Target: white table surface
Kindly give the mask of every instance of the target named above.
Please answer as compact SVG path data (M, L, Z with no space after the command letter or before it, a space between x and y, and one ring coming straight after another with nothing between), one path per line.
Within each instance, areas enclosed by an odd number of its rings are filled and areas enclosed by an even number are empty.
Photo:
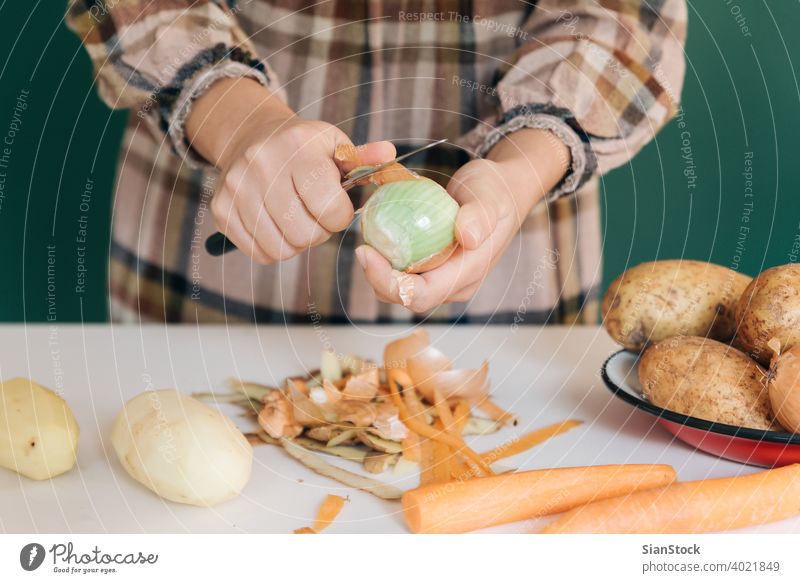
M77 468L51 481L35 482L0 468L0 532L129 532L133 533L210 532L287 532L310 524L321 500L329 493L349 495L350 501L328 531L342 533L406 533L397 502L386 502L311 473L276 447L264 445L254 449L253 477L240 497L213 508L198 508L164 501L129 477L117 461L109 442L110 425L123 403L152 384L154 388L176 388L184 392L224 390L224 379L233 376L275 385L286 376L317 367L322 346L379 360L385 343L409 330L403 327L282 327L51 325L0 325L0 378L25 376L62 393L74 411L81 428ZM615 463L664 463L673 465L681 480L729 476L758 470L698 452L675 440L650 417L617 400L605 387L597 372L604 360L616 348L601 329L592 327L442 327L430 326L435 345L455 359L457 366L470 367L489 357L495 401L520 415L520 425L491 436L473 438L476 449L488 449L513 436L568 418L582 419L586 424L503 463L525 469ZM800 518L749 529L753 532L800 532ZM499 532L535 532L545 521L533 521L492 529ZM400 486L412 485L414 477L400 478ZM398 481L389 471L384 479Z

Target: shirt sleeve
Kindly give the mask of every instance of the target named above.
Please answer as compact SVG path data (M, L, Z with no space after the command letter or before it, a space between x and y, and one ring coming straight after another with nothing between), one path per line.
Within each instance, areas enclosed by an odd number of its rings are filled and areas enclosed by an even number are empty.
M186 139L184 125L194 101L216 81L222 78L247 77L255 80L283 97L277 79L266 63L258 58L252 45L237 23L236 10L222 0L93 0L69 0L66 19L68 25L81 39L91 59L100 98L112 109L135 109L137 115L168 139L176 153L196 165L207 165L206 161L193 151Z
M549 200L576 190L596 172L604 173L629 161L678 111L685 66L683 51L687 25L687 8L684 0L540 0L521 28L515 32L522 41L517 53L498 73L495 88L499 111L463 137L461 143L476 156L483 156L506 134L525 127L549 129L569 147L572 159L569 172L548 196Z

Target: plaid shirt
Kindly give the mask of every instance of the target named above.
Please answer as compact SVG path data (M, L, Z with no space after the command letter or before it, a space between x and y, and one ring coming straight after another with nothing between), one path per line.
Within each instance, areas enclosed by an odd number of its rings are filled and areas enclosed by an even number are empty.
M239 0L71 0L67 16L69 26L81 37L93 63L100 96L111 107L132 110L119 165L110 260L111 309L114 320L308 322L384 322L413 320L526 323L594 321L601 270L601 245L597 175L627 162L676 112L684 71L683 47L687 14L684 0L363 0ZM444 136L463 147L427 151L409 163L412 168L443 183L469 156L482 156L504 135L524 127L547 128L567 144L573 159L566 177L532 213L471 302L444 305L423 316L376 301L352 252L361 241L357 228L334 235L328 242L279 265L259 266L239 252L215 259L204 252L203 240L215 230L209 207L218 173L193 151L184 134L184 123L196 98L221 77L251 77L279 95L300 115L336 124L357 143L387 139L397 144L400 153ZM366 193L355 190L350 194L359 206Z

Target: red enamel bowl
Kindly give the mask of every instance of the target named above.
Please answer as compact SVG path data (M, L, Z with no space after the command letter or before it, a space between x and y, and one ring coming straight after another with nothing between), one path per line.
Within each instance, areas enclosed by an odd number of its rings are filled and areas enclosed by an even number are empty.
M622 350L608 357L601 370L602 379L615 396L638 409L653 415L666 429L680 440L698 449L723 458L754 466L771 467L800 463L800 434L752 429L708 421L660 408L647 401L643 394L638 375L638 354Z

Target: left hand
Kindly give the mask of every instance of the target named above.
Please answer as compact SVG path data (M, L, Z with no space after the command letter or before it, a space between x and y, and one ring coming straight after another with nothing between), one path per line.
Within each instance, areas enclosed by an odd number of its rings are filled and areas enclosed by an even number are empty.
M456 171L446 189L461 206L456 219L456 238L459 245L451 257L440 267L422 274L404 274L393 270L389 262L372 247L363 244L355 251L364 271L379 300L403 305L415 312L424 312L444 303L467 301L472 297L510 243L533 206L561 179L570 162L567 148L547 131L526 129L512 134L492 149L488 158L471 161Z

